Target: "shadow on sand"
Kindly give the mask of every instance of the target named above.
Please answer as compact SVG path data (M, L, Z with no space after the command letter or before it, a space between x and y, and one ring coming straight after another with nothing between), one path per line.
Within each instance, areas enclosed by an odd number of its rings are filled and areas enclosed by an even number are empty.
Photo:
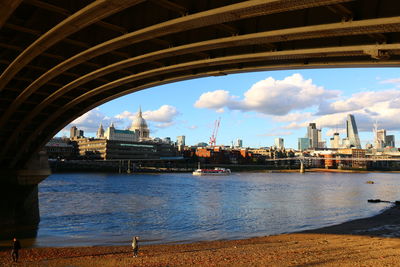
M375 216L361 219L354 220L336 225L310 230L303 231L298 233L305 233L328 234L338 234L361 235L366 236L389 237L393 237L400 238L400 205L393 205L393 206L385 210L381 213Z

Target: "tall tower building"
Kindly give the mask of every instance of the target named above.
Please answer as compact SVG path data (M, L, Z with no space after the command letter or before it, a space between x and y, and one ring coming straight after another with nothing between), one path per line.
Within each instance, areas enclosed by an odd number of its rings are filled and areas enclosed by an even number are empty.
M384 129L376 129L375 132L375 147L379 149L384 148L385 148L386 144L386 130Z
M309 149L310 145L310 141L309 138L298 138L298 150L303 151Z
M282 138L275 138L275 147L279 149L283 149L284 147L284 139Z
M361 145L358 133L358 131L354 116L352 114L348 114L348 116L346 121L346 125L347 139L348 137L350 147L355 147L353 148L361 149Z
M181 135L183 136L177 136L177 147L179 151L182 151L184 149L185 145L185 135Z
M330 139L330 144L331 148L340 148L341 146L340 137L339 133L334 133L333 138Z
M307 137L310 141L310 148L318 148L319 138L318 140L319 133L315 123L309 123L309 125L307 128Z
M239 148L243 147L243 140L241 139L236 139L235 147Z
M177 146L185 146L185 135L181 135L183 136L178 136L177 139Z
M322 135L322 131L321 129L317 129L318 137L318 143L317 147L320 148L325 148L326 146L326 142L327 141L323 140Z
M70 138L74 138L78 137L79 134L78 129L76 126L72 126L70 129Z
M395 136L393 135L387 135L386 138L386 146L389 147L395 147Z

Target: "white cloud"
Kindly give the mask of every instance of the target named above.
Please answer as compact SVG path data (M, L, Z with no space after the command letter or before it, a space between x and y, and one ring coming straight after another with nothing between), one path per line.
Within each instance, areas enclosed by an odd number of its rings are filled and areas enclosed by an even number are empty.
M379 128L383 128L390 131L400 130L400 108L391 108L389 102L378 102L367 108L356 110L349 112L341 112L317 116L316 115L304 120L293 121L288 124L281 127L283 129L305 129L310 122L315 122L318 128L338 129L339 132L343 132L345 128L345 122L348 114L353 114L355 118L357 125L359 131L371 132L374 122L378 121Z
M85 131L85 135L88 134L88 136L95 134L101 122L104 128L108 127L112 122L118 128L126 128L130 126L132 122L132 120L136 117L136 113L125 111L113 117L106 116L99 108L95 108L76 119L64 128L60 133L68 136L70 127L75 126L80 129ZM153 127L160 128L164 128L172 126L176 123L174 120L179 113L176 107L168 105L162 105L158 110L148 111L143 112L143 116L147 121L152 122L156 122ZM152 128L152 133L156 132Z
M328 128L327 134L331 134L336 128L340 132L344 130L346 118L348 114L354 114L359 132L372 132L372 128L375 121L379 123L379 128L383 128L390 131L395 131L400 130L400 90L390 89L390 90L358 92L347 98L342 97L341 99L320 105L317 113L313 114L306 112L292 113L282 116L271 116L274 121L288 123L280 128L289 130L296 129L305 129L310 122L315 122L318 128Z
M379 82L382 84L393 84L397 86L395 87L399 87L400 85L400 78L395 78L391 79L387 79Z
M309 122L313 122L313 120L311 119L308 121L296 122L292 122L286 125L281 127L283 129L298 129L307 127L307 126Z
M344 129L330 129L324 134L328 137L332 137L334 133L339 133L341 137L341 138L345 137L346 133L346 129L342 128Z
M176 107L169 105L162 105L158 110L148 111L143 112L143 115L144 119L155 122L169 123L173 121L173 120L179 113Z
M169 105L164 105L159 108L160 109L154 110L144 111L143 114L143 118L147 120L145 121L152 122L159 122L153 125L156 127L159 128L164 128L169 127L175 124L174 120L176 116L180 114L176 107ZM122 119L129 122L130 124L135 118L137 113L133 113L128 111L125 111L115 116L115 118Z
M306 80L299 74L294 74L282 80L275 80L274 78L270 77L255 84L244 94L245 97L241 106L249 110L254 110L262 113L276 115L285 115L294 110L299 110L318 105L320 102L337 97L340 93L338 91L326 90L323 87L314 85L311 79Z
M222 110L223 112L223 107L229 104L234 98L235 97L230 96L228 91L224 90L215 90L217 91L203 93L200 97L195 103L194 106L198 108L205 108L214 109L220 112Z
M116 126L121 124L122 120L118 118L111 118L102 113L99 108L96 108L84 114L76 119L64 128L63 132L69 131L70 127L75 126L79 129L83 130L87 133L95 133L97 130L101 122L105 127L106 127L113 122Z
M222 90L217 90L213 92L209 92L202 94L195 104L196 108L206 108L218 110L224 107L234 110L249 111L254 111L265 114L281 116L295 110L300 110L318 105L322 102L339 97L339 91L327 90L320 86L314 85L311 79L306 80L299 74L294 74L291 76L287 77L282 80L276 80L271 77L260 81L254 84L249 90L245 92L242 101L235 96L231 96L228 91Z
M172 121L173 122L169 122L159 123L155 124L155 127L160 128L166 128L172 126L176 124L176 122Z
M400 90L390 89L392 90L361 92L354 94L348 99L340 100L321 107L320 108L319 114L325 114L343 112L348 112L355 111L366 108L373 111L373 107L384 102L398 103L400 100Z
M116 115L115 118L123 120L128 120L132 121L135 118L136 114L137 113L133 113L128 111L124 111L121 113Z
M372 126L375 121L379 122L379 127L389 130L400 130L400 90L384 90L386 91L363 92L354 94L348 99L331 103L332 111L330 111L335 113L324 115L319 118L323 126L332 126L333 123L344 121L347 114L350 113L354 114L360 131L371 131Z

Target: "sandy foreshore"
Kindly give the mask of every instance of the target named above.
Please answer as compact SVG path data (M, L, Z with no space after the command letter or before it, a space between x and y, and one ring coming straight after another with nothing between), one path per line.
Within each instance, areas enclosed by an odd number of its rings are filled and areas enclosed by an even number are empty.
M297 233L237 240L201 242L186 244L164 245L153 245L141 247L139 257L133 259L130 246L94 247L54 248L40 248L22 249L20 254L21 258L17 265L12 263L9 249L0 251L0 266L141 266L400 266L400 207L395 206L374 217L347 222L339 225Z

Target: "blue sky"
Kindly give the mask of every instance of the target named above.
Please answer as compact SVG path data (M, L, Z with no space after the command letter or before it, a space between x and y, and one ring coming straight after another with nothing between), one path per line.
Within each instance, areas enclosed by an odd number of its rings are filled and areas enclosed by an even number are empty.
M82 116L70 124L57 135L68 135L70 126L74 125L84 130L86 136L94 136L99 123L108 126L112 121L118 128L126 129L140 106L149 125L152 137L170 137L174 141L178 135L186 135L186 143L190 145L209 141L215 120L221 117L221 123L216 144L227 145L238 138L243 139L243 145L247 147L272 146L275 137L285 138L285 147L297 148L297 137L304 137L306 131L305 126L310 122L316 122L318 127L323 129L323 138L329 143L329 137L337 129L344 138L344 121L347 114L354 114L359 130L362 143L373 142L372 128L374 121L378 122L379 128L386 128L389 134L394 134L399 141L398 131L400 127L400 81L399 68L373 68L349 69L321 69L274 71L238 74L197 79L170 84L151 88L128 95L102 105Z

